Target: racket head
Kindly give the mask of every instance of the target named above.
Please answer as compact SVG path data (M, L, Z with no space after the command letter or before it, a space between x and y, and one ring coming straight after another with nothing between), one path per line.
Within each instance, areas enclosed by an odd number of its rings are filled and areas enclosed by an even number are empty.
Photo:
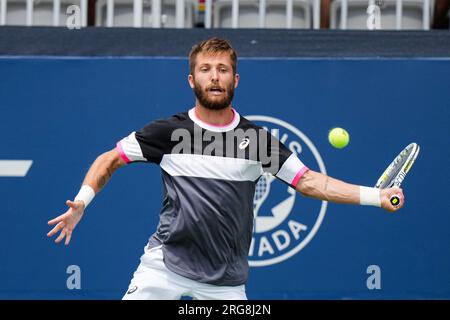
M399 153L386 169L376 182L375 187L382 189L384 188L399 187L403 181L406 175L412 166L417 157L420 150L420 147L416 142L411 143Z

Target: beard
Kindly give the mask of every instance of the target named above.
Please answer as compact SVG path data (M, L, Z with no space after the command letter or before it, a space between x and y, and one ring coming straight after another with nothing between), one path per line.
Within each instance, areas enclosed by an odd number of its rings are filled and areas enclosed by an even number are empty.
M211 85L203 89L199 83L194 80L194 87L193 91L194 91L196 97L201 105L206 108L212 110L220 110L224 109L230 105L233 99L234 95L234 82L229 84L226 88L222 87L219 85ZM212 99L208 97L208 93L212 88L219 88L224 94L220 96L214 96Z

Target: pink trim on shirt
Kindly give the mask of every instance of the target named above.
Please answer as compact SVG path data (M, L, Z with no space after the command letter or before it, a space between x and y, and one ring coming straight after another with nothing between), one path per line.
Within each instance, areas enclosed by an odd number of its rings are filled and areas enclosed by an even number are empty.
M121 157L127 164L131 162L129 158L126 155L121 145L121 144L120 140L116 145L116 149L117 149Z
M234 109L232 107L231 109L233 113L233 117L232 120L228 123L223 125L219 125L206 122L200 119L197 114L197 110L195 108L194 112L194 115L195 117L198 121L207 125L210 126L221 128L229 126L235 121L236 117L236 113Z
M309 168L305 166L296 174L296 175L292 181L291 185L295 187L296 187L297 184L300 179L307 170L309 170Z

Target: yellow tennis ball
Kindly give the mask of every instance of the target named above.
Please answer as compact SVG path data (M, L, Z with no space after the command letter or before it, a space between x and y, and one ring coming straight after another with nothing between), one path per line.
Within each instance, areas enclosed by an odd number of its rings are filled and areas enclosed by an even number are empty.
M335 147L340 149L343 148L347 146L349 142L349 135L348 133L345 129L341 128L334 128L329 132L328 139L331 145Z

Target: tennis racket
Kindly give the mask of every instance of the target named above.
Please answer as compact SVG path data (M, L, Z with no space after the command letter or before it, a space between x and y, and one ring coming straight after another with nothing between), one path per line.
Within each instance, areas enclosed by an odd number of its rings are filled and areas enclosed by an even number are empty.
M402 150L387 168L380 177L376 183L375 188L390 188L395 187L399 188L407 174L411 168L419 153L420 148L417 143L410 143L406 148ZM400 199L396 194L390 198L390 203L394 206L398 206L400 203Z

